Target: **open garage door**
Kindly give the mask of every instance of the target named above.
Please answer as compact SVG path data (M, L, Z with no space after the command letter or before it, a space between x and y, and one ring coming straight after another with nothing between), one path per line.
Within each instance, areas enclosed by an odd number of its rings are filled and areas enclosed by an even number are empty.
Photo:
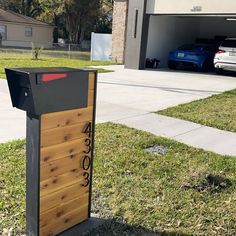
M147 49L146 54L146 58L157 58L160 62L160 67L166 67L168 62L168 56L170 51L175 49L182 45L187 44L192 44L199 40L213 42L215 38L226 37L236 37L236 16L230 15L231 16L217 15L192 16L180 15L151 15L150 18L148 34Z

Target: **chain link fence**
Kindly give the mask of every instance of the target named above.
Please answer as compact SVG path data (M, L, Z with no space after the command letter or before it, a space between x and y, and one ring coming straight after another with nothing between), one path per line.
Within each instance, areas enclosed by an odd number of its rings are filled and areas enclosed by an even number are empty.
M90 53L91 41L83 41L82 45L76 44L70 44L62 42L57 43L45 42L33 42L19 41L7 40L3 40L0 44L0 53L13 54L31 54L32 52L32 47L42 47L43 49L42 53L40 54L47 56L58 57L76 59L90 60Z

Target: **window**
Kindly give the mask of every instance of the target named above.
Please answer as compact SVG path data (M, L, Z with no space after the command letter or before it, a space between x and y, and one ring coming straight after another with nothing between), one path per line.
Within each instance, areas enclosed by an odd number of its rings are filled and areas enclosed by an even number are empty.
M6 33L7 29L6 26L0 25L0 33L2 37L2 40L6 40L7 38L7 31Z
M28 37L32 37L33 32L31 31L33 31L32 28L33 27L25 27L25 36Z
M227 40L223 41L223 42L221 46L224 47L228 47L235 48L236 46L236 40Z

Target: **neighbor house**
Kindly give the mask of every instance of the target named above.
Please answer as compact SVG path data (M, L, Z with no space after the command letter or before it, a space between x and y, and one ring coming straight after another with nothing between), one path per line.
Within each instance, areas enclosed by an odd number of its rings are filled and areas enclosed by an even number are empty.
M1 46L25 47L31 47L31 42L32 42L38 45L41 45L47 48L51 47L53 42L53 35L54 27L48 24L34 19L11 11L5 11L0 8L0 35L1 33L0 42Z
M236 37L236 0L145 0L114 0L113 27L113 42L112 57L125 64L125 68L144 69L146 58L157 58L160 62L160 66L165 67L167 64L167 60L169 52L179 46L186 43L193 43L200 39L205 40L213 40L222 37Z

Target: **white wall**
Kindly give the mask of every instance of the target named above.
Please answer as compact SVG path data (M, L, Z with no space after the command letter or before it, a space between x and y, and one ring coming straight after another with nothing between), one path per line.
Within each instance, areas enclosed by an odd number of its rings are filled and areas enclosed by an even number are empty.
M93 33L92 32L91 41L91 61L111 61L112 59L112 34Z
M163 67L167 65L168 57L169 52L182 44L195 42L194 41L199 33L199 27L200 25L197 19L193 18L186 20L186 18L181 18L173 16L150 16L150 20L148 39L147 50L146 58L157 58L160 62L160 67Z
M236 1L234 0L148 0L147 3L147 14L197 14L202 13L207 14L205 13L218 14L235 13L236 11Z

